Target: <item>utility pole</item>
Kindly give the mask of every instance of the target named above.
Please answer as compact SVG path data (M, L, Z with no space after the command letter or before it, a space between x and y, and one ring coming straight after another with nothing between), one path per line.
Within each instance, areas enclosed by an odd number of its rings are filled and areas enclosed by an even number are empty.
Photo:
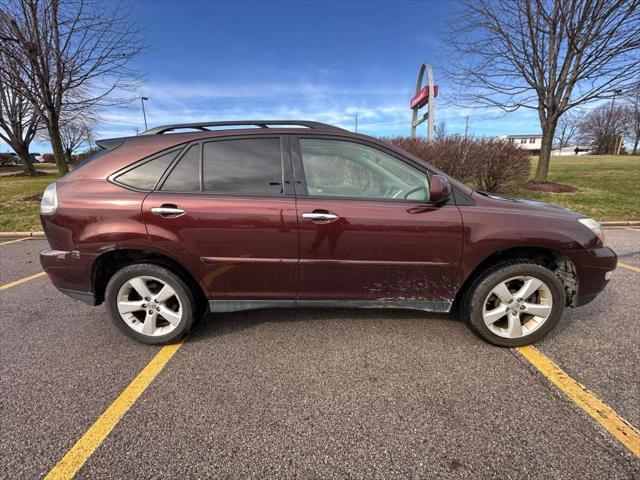
M469 116L466 116L465 119L465 132L464 137L466 141L468 133L468 128Z
M615 125L611 125L615 102L616 96L623 92L619 89L614 90L614 91L610 109L609 117L607 123L607 127L613 129L609 131L611 135L615 140L614 141L613 152L612 150L613 155L617 155L616 151L617 147L618 138L615 134Z
M357 134L358 130L358 114L355 114L355 131Z
M141 96L141 102L144 120L145 130L147 130L148 129L147 124L146 114L144 105L144 101L148 101L149 100L148 98L143 96L142 98Z

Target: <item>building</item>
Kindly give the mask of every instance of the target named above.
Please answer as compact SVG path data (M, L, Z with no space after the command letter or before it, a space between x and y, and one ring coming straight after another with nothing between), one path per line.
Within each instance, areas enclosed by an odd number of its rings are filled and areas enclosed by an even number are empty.
M538 134L525 134L521 135L506 135L499 138L505 139L509 142L527 150L532 155L539 155L541 149L542 135Z

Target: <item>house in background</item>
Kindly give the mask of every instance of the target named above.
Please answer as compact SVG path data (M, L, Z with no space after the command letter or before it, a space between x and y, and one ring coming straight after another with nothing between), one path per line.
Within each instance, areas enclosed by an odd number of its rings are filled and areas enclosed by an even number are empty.
M524 134L522 135L506 135L499 138L506 139L510 143L512 143L519 147L524 149L528 151L532 155L539 155L541 148L542 134Z

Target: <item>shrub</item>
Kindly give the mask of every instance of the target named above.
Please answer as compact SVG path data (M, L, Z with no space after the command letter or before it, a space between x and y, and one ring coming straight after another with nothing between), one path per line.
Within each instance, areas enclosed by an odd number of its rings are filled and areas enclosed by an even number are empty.
M530 162L528 152L504 140L496 139L470 138L466 139L458 136L452 136L443 139L439 139L429 143L423 138L394 137L386 138L386 141L426 161L460 181L480 190L497 193L513 192L524 186L530 172Z

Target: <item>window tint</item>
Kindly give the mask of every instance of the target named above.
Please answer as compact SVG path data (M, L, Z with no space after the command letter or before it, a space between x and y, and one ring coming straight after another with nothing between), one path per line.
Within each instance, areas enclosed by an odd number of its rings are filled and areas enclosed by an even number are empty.
M131 187L143 190L152 190L160 178L177 154L179 150L174 150L147 162L121 175L116 178L117 182Z
M200 191L200 144L189 147L187 151L180 159L167 178L161 189L162 190L181 192L189 192Z
M204 190L216 193L242 194L253 195L278 195L283 193L282 164L280 142L280 138L267 138L255 139L248 139L228 140L205 143L203 153L203 176Z
M301 139L300 144L304 171L309 195L322 196L424 201L429 199L429 180L428 176L394 157L373 148L352 142L321 139Z

